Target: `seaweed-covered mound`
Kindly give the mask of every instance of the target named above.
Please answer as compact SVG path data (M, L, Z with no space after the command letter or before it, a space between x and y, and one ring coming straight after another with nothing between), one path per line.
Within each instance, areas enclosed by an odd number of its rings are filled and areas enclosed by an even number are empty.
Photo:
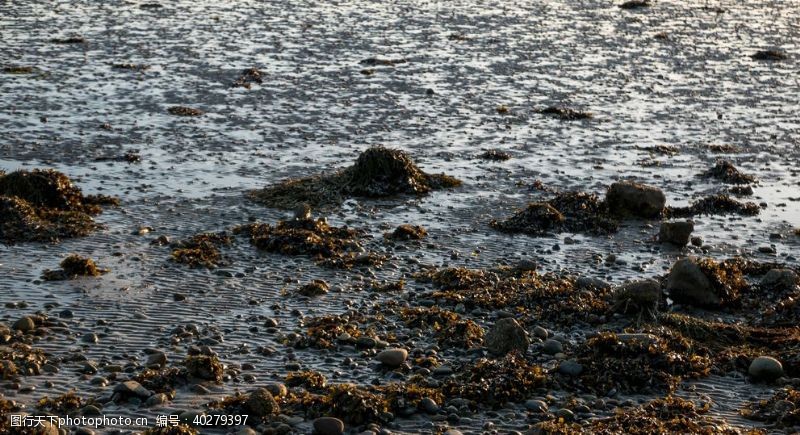
M765 422L775 426L786 428L800 426L800 392L793 387L787 387L778 391L768 399L749 403L739 412L745 417L752 420Z
M305 334L299 335L293 340L287 339L283 342L298 348L312 347L321 348L332 348L337 341L353 344L361 336L376 337L370 324L381 320L355 312L350 312L339 315L331 315L307 318L304 322L307 329Z
M736 168L733 163L727 160L718 160L714 166L703 174L705 177L717 179L725 183L734 184L747 184L755 182L756 178L751 175L743 173Z
M512 233L524 233L534 235L563 232L583 232L605 234L614 232L618 227L618 222L610 213L605 203L599 199L597 195L580 192L558 193L554 198L544 202L534 202L503 221L493 220L489 223L492 227L501 231Z
M253 245L262 250L285 255L305 255L313 258L322 265L330 267L347 269L358 266L379 266L386 259L382 256L371 253L364 253L359 240L364 232L345 227L335 227L328 224L326 219L296 218L291 220L279 221L277 225L258 223L244 225L234 228L234 233L247 235Z
M232 244L232 238L224 232L222 233L204 233L193 236L188 239L172 244L173 252L172 250L171 259L178 263L186 264L192 267L199 267L214 268L225 263L219 247Z
M512 352L501 359L481 359L467 367L457 375L455 379L447 381L442 388L444 395L450 398L463 398L497 408L508 402L518 402L529 398L534 395L537 389L544 387L547 381L543 369L530 363L516 352Z
M561 120L569 121L576 120L591 119L594 115L590 112L582 111L565 107L552 106L538 110L538 113L553 116Z
M716 307L738 303L743 293L750 288L737 261L728 261L718 262L709 258L683 258L674 264L667 278L666 288L672 299L676 302L705 307Z
M443 346L453 346L467 348L479 346L483 342L484 330L472 320L462 318L459 314L436 307L427 308L421 307L414 307L401 310L401 317L408 327L432 330L439 344Z
M668 218L673 218L690 217L700 215L708 215L735 214L747 216L752 216L760 214L760 209L758 205L752 202L741 202L736 200L725 194L717 194L702 198L685 207L666 207L664 215Z
M427 236L427 232L425 228L418 225L402 224L396 228L393 232L388 232L384 234L384 238L395 240L421 240Z
M52 415L71 415L80 409L83 405L83 400L72 391L66 393L52 399L46 396L38 401L36 407L41 410L47 411Z
M696 353L689 341L679 335L664 331L657 335L645 333L635 334L617 334L610 332L603 332L585 342L578 352L578 360L585 368L580 378L580 387L599 394L605 394L614 389L618 391L630 393L639 393L651 391L672 391L682 378L694 378L709 375L712 361L707 357Z
M87 258L76 254L68 255L60 264L61 270L46 270L43 274L43 279L51 281L74 279L81 276L96 277L108 272L108 269L99 268L91 258Z
M594 421L590 427L588 433L607 435L624 433L633 435L682 433L687 434L702 434L706 435L725 434L732 435L740 433L723 422L714 419L706 415L710 410L710 406L707 402L699 406L692 401L670 396L661 399L657 399L634 409L619 409L614 416Z
M85 236L97 228L92 216L102 212L101 205L118 205L119 201L115 198L99 195L83 195L81 189L75 186L66 175L51 169L45 170L35 169L31 171L21 170L6 174L0 173L0 240L6 243L33 241L56 241L62 238Z
M48 361L47 356L40 350L20 342L13 342L0 345L0 380L5 380L14 379L19 376L40 375L40 367Z
M330 286L323 280L316 279L298 288L297 293L303 296L310 297L320 296L328 293Z
M378 147L372 147L361 153L354 165L329 175L321 175L305 178L289 180L264 189L250 192L250 197L259 202L271 207L287 209L292 209L303 203L315 206L338 205L347 197L385 197L400 194L426 194L433 190L458 186L462 181L443 174L428 174L419 169L408 154L400 150Z

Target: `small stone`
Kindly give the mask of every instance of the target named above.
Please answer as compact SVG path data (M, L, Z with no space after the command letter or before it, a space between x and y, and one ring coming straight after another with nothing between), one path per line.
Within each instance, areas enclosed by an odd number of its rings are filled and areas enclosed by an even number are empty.
M314 420L313 425L314 429L314 433L318 435L340 435L344 434L345 427L343 422L337 418L329 417L321 417Z
M377 354L376 359L383 364L389 367L398 367L404 363L408 356L407 350L399 348L393 348L384 350Z
M504 318L497 321L487 333L484 340L485 345L489 352L495 355L504 355L511 351L526 352L530 343L525 329L513 318Z
M35 329L35 322L31 317L27 316L21 318L13 324L13 329L25 332Z
M167 358L165 353L159 351L148 355L146 363L148 367L152 366L156 366L161 367L165 366L167 362Z
M358 338L356 342L357 347L365 349L371 349L375 347L376 347L377 343L375 339L371 337L363 336Z
M160 406L165 404L169 402L169 399L167 395L163 393L159 393L151 396L145 401L145 406L150 407Z
M268 384L264 387L274 396L272 397L278 397L278 398L286 396L288 394L288 390L284 383L277 382L275 383Z
M798 276L792 269L772 269L763 276L760 282L761 287L776 290L792 290L797 286L798 280Z
M542 347L542 351L547 354L552 355L563 352L563 347L562 343L556 340L552 339L547 339L544 343Z
M548 411L548 405L544 401L532 399L525 402L525 406L528 410L533 411L539 413L544 413Z
M81 339L82 342L92 344L97 343L99 340L97 334L93 333L88 333L84 335L83 335Z
M760 356L753 360L748 371L751 376L758 380L769 382L773 381L782 376L784 372L782 365L777 359L767 356Z
M539 338L543 339L547 339L548 337L548 331L544 328L540 326L536 326L533 330L534 335Z
M577 376L581 374L583 370L583 365L574 360L566 360L561 363L558 368L558 372L570 376Z
M115 393L119 393L123 395L140 397L141 398L148 398L152 393L137 382L132 380L128 380L130 381L125 381L115 386L114 391Z
M575 416L573 412L570 410L565 408L557 411L555 414L557 417L562 418L567 422L570 422L575 420Z
M419 401L419 407L429 414L437 414L440 408L438 404L432 398L426 397Z
M675 222L662 222L661 224L658 238L661 243L669 243L681 247L687 245L690 240L691 234L694 230L694 223L691 221L677 221Z

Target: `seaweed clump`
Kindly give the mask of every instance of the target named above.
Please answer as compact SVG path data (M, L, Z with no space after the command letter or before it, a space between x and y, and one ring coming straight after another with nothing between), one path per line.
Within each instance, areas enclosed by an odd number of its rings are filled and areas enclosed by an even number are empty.
M406 308L401 311L401 317L409 328L432 329L434 334L440 346L452 346L466 348L473 348L478 346L483 342L484 330L472 320L464 319L457 313L435 307L428 308L420 307Z
M468 366L453 379L446 382L442 387L443 394L449 398L459 397L497 408L509 402L518 402L532 396L537 389L544 387L547 383L547 379L542 368L530 363L516 352L512 352L501 359L487 359L483 358Z
M623 433L635 435L677 433L710 435L719 434L733 435L741 432L732 428L725 423L707 416L710 409L709 402L698 405L691 401L672 396L668 396L653 401L633 409L620 409L611 417L594 421L588 429L587 433L606 435Z
M188 425L184 424L178 424L180 425L152 428L150 428L143 432L143 435L198 435L199 433L197 430Z
M253 83L262 84L263 81L262 76L262 72L256 68L248 68L243 71L240 76L236 81L232 83L231 87L243 87L247 89L250 89Z
M363 336L376 337L371 328L362 328L362 326L374 320L382 320L379 318L372 318L356 312L351 312L339 315L328 315L306 319L305 324L307 329L305 334L296 338L295 340L286 340L286 343L298 348L312 347L321 348L329 348L333 347L336 340L343 341L354 341Z
M768 399L749 403L740 411L741 415L751 420L765 422L780 428L794 427L800 425L800 392L793 387L787 387L776 392L773 396Z
M18 413L22 409L16 402L7 399L3 397L0 397L0 433L12 433L10 424L11 418L11 413Z
M195 355L187 357L184 363L187 374L196 378L212 381L219 384L222 380L224 367L217 357L212 355Z
M714 178L720 180L725 183L734 184L747 184L755 182L756 178L751 175L743 173L736 168L733 163L727 160L718 160L713 168L704 173L704 177Z
M248 235L251 243L259 249L270 252L286 255L303 255L311 257L324 266L347 269L359 266L379 266L386 259L382 256L371 253L362 254L363 249L358 241L364 232L346 227L335 227L328 224L326 219L297 218L290 220L280 221L274 226L268 224L256 223L239 226L234 229L234 233Z
M20 342L9 343L12 339L9 338L4 345L0 345L0 379L5 380L9 380L14 379L18 376L24 376L39 375L41 366L47 362L47 356L40 350ZM0 331L5 333L7 331Z
M503 221L491 220L490 226L503 232L539 235L550 233L571 232L584 232L602 234L608 234L616 231L618 227L618 222L611 214L605 202L599 199L597 195L580 192L557 193L557 196L545 202L534 202Z
M402 224L396 228L393 232L384 233L384 238L395 240L420 240L427 236L427 232L425 228L418 225Z
M70 391L53 399L51 399L46 396L41 399L37 403L37 408L43 410L47 411L54 415L69 415L80 409L83 405L83 400L72 391Z
M651 6L652 4L650 0L630 0L623 3L619 6L622 9L635 9L647 7Z
M179 263L186 264L192 267L198 267L215 268L225 262L220 251L220 246L230 245L232 241L231 237L224 232L220 233L204 233L193 236L188 239L171 244L173 249L171 256L172 261Z
M712 364L710 358L695 353L689 340L665 330L660 336L649 334L616 334L612 332L603 332L588 340L581 348L577 360L586 367L580 377L582 387L599 394L606 394L613 389L627 393L640 393L656 391L673 391L682 378L696 378L709 375Z
M9 74L21 75L26 74L31 74L35 71L34 67L26 66L12 66L8 67L4 67L2 72Z
M480 154L478 157L484 160L497 161L506 161L511 159L511 155L504 151L496 149L489 149Z
M546 108L538 110L538 113L553 116L561 120L566 121L590 119L594 116L591 112L582 111L565 107L551 106Z
M308 390L322 390L327 384L327 379L321 373L314 371L303 371L299 372L292 372L288 373L284 380L287 387L302 387Z
M30 241L57 241L61 238L85 236L98 228L91 216L102 213L101 205L119 205L118 199L102 195L86 195L64 174L51 169L44 170L35 169L31 171L21 170L6 174L0 173L0 239L6 243Z
M310 297L314 297L323 295L328 293L330 286L323 280L313 280L310 282L302 286L298 289L297 293L303 296Z
M204 115L203 110L182 106L172 106L167 109L168 113L177 116L191 117Z
M96 277L108 272L108 269L99 268L91 258L83 257L77 254L73 254L68 256L60 262L61 270L46 270L43 274L43 279L50 281L66 280L73 279L81 276L88 277Z
M263 189L249 192L249 196L256 201L271 207L287 209L292 209L304 203L314 206L323 206L338 205L347 197L362 197L373 198L386 197L399 194L426 194L433 190L458 186L462 182L453 177L442 174L428 174L419 169L408 154L400 150L380 147L370 148L361 153L354 165L332 174L289 180Z
M752 216L760 214L760 209L758 205L752 202L741 202L736 200L725 194L717 194L702 198L694 202L690 206L684 207L674 207L668 206L665 210L665 217L670 218L692 217L699 215L732 214L736 214L746 216Z

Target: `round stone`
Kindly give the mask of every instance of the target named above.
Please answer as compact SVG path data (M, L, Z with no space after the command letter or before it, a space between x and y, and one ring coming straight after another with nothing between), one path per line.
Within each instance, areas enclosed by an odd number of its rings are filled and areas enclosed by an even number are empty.
M314 429L314 433L318 435L340 435L344 434L345 427L343 422L337 418L329 417L321 417L314 420L313 425Z
M376 359L383 364L389 367L398 367L404 363L408 356L407 350L400 348L393 348L384 350L377 354Z
M783 376L784 371L781 362L774 358L767 356L760 356L753 360L748 371L751 376L756 379L769 382Z

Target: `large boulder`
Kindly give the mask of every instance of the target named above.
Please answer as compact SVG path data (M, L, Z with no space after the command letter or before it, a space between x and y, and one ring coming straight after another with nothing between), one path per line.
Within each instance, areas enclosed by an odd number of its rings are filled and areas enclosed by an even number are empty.
M666 289L671 299L676 302L691 305L705 307L711 307L720 306L723 302L715 290L712 282L706 275L695 258L684 258L676 262L673 266L667 278Z
M485 347L494 355L501 356L515 350L523 353L527 351L530 341L524 328L513 318L504 318L497 321L488 332L484 339Z
M666 198L663 192L659 189L655 187L628 181L623 181L614 183L608 188L605 200L611 212L620 215L625 215L644 218L654 218L660 216L666 204Z

